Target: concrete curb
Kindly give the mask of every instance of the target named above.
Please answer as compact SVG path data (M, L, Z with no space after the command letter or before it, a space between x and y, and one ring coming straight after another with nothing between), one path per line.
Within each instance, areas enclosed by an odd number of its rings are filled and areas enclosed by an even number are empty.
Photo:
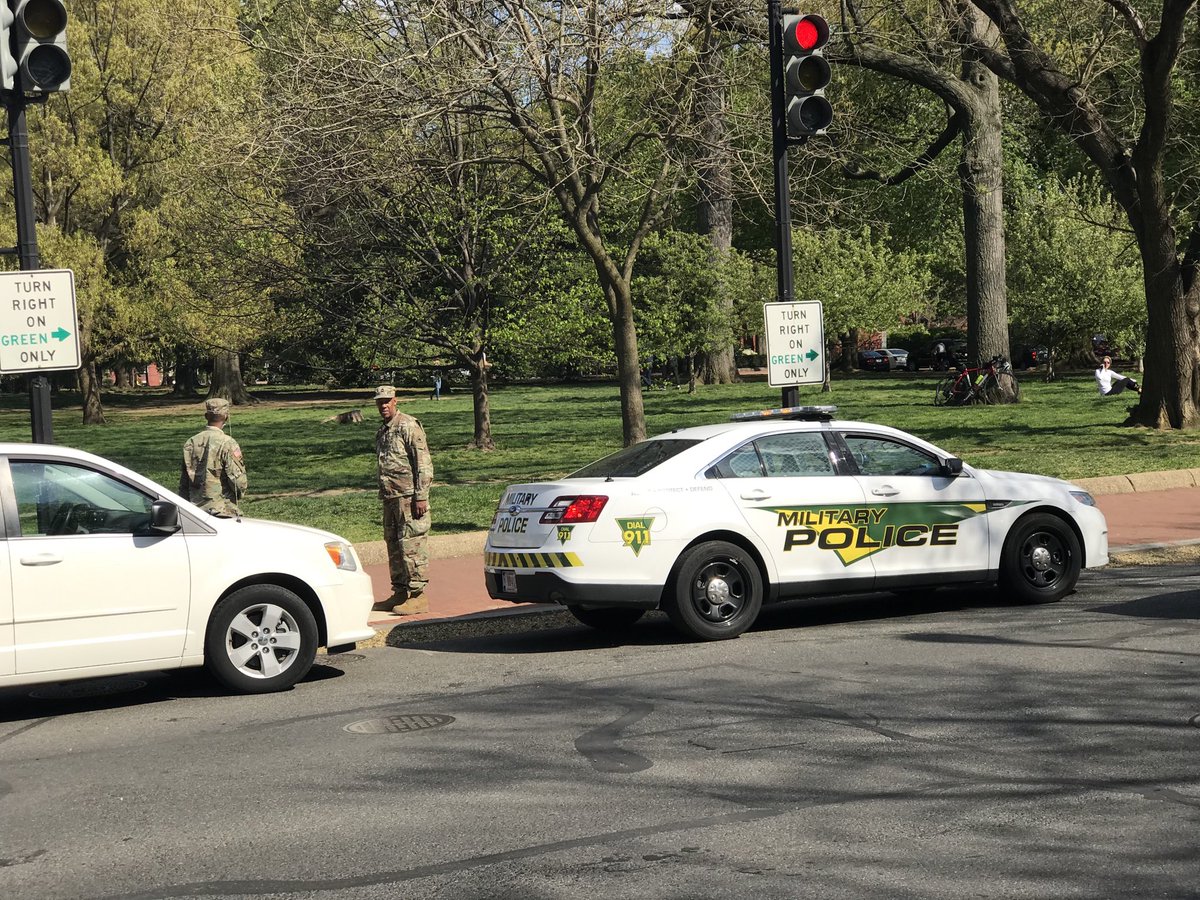
M1095 495L1105 495L1168 490L1197 487L1200 483L1200 469L1185 469L1137 473L1132 474L1080 479L1073 479L1074 483Z
M1072 479L1073 483L1097 496L1169 490L1200 487L1200 468L1193 469L1158 471L1078 479ZM486 530L448 534L431 534L429 540L429 555L431 559L445 559L475 556L482 557L487 534ZM387 556L385 543L381 540L355 544L355 549L364 565L387 564Z
M444 559L474 556L482 558L483 550L487 535L486 531L446 534L431 534L428 543L429 559ZM377 541L356 543L354 547L364 565L376 565L388 563L385 541Z

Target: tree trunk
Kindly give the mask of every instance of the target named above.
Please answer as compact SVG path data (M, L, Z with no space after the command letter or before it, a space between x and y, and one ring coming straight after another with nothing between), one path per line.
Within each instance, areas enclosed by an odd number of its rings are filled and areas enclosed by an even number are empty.
M963 200L968 342L968 357L972 364L998 356L1009 357L1004 232L1002 124L998 77L981 63L968 59L964 64L963 82L973 89L977 101L970 115L965 117L959 171Z
M172 392L176 397L192 397L197 393L198 385L196 374L196 369L192 356L188 354L177 352L174 369L174 380Z
M135 383L133 375L133 371L130 367L123 365L117 365L114 369L115 383L115 387L119 389L127 389L133 387Z
M1159 428L1191 428L1200 425L1200 383L1197 366L1198 326L1196 317L1190 310L1200 309L1200 279L1185 292L1176 249L1175 235L1166 208L1148 209L1144 207L1137 235L1144 266L1144 280L1147 303L1147 337L1144 361L1145 376L1140 403L1131 411L1130 423Z
M79 324L80 353L81 365L77 373L77 381L81 397L84 425L107 424L101 401L101 386L91 333L89 315L81 312Z
M470 360L470 376L473 402L474 422L474 437L468 445L468 449L494 450L495 446L491 431L489 390L488 383L488 364L485 354L481 352Z
M617 358L624 445L629 446L645 440L646 434L643 398L641 388L637 338L633 313L633 306L628 283L619 280L615 281L606 280L604 286L612 316L615 354ZM605 279L605 273L601 269L601 278Z
M733 208L731 162L727 124L728 104L727 99L728 89L723 46L720 37L709 32L697 60L697 79L695 96L700 152L696 165L698 184L697 222L699 233L708 237L714 262L724 259L732 245L732 216ZM738 379L733 344L704 353L700 363L700 376L706 384L733 383ZM720 299L723 311L731 318L733 310L733 298L726 293Z
M100 381L94 356L91 352L90 345L85 352L81 341L81 366L77 374L78 387L81 395L83 411L83 424L88 425L95 425L106 424L106 420L101 402L100 387Z
M213 354L213 375L207 398L219 397L228 400L234 405L244 405L256 402L248 393L242 379L239 355L235 350L220 350Z

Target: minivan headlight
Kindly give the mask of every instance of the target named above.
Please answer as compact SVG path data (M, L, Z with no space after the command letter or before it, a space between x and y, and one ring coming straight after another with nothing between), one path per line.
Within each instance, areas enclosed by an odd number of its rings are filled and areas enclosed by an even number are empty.
M1070 495L1077 501L1084 505L1093 507L1096 506L1095 500L1091 494L1085 491L1069 491Z
M324 544L326 551L336 567L343 570L356 571L358 567L352 548L347 543L340 541L334 541Z

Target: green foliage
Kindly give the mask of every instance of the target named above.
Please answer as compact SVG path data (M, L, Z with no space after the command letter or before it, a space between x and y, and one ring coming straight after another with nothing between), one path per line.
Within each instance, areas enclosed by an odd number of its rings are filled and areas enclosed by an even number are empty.
M774 298L774 273L735 249L717 258L707 237L675 230L649 236L643 247L632 286L640 348L644 354L685 357L732 345L738 334L760 329L762 319L761 304Z
M1017 250L1009 260L1009 305L1014 331L1029 342L1047 345L1060 360L1074 356L1091 359L1091 337L1100 332L1131 356L1140 356L1144 348L1146 310L1140 257L1117 206L1079 178L1064 185L1044 180L1029 190L1015 193L1017 202L1008 220L1009 243Z
M867 227L856 230L827 229L817 230L793 230L793 251L796 300L820 300L824 302L825 334L830 339L854 329L887 330L904 316L924 308L931 275L924 261L913 252L893 250L887 243L886 232L877 234Z

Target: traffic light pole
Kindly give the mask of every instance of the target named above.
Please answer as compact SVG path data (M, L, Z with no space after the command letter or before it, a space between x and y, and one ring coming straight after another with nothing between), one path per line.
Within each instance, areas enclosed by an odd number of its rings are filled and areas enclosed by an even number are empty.
M26 120L26 101L20 89L19 76L16 88L7 99L9 122L9 144L11 156L16 214L17 240L16 251L20 270L35 270L40 268L32 188L31 168ZM30 377L29 383L32 438L34 443L53 444L53 439L49 381L45 375L35 374Z
M777 272L777 301L792 302L794 298L787 151L789 145L785 104L782 13L780 0L768 0L768 21L770 62L772 135L774 166ZM782 387L782 407L798 406L799 402L798 386Z

